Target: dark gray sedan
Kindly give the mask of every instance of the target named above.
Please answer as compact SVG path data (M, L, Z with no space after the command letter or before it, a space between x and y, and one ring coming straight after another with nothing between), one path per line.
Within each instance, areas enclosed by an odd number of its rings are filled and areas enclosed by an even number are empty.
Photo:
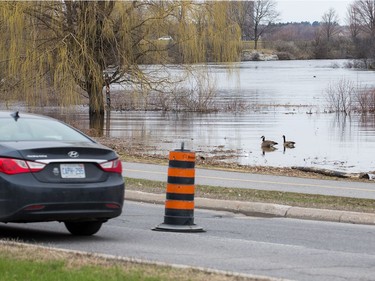
M75 235L92 235L98 232L104 222L121 214L124 200L124 180L122 174L122 166L117 154L112 150L96 142L81 132L58 120L44 116L15 112L1 111L0 116L0 222L31 222L54 221L64 222L69 232Z

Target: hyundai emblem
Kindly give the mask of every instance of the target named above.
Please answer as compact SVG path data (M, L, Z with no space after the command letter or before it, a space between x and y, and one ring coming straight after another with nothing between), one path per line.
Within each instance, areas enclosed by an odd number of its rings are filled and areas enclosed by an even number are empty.
M69 153L68 151L68 156L72 158L76 158L79 157L79 153L75 151L70 151Z

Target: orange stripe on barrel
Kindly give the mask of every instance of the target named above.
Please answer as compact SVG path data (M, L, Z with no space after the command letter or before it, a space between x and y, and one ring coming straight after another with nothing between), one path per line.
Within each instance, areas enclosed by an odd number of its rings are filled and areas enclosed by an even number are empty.
M167 184L167 193L184 194L194 194L194 185L185 185L171 184Z
M166 200L165 203L165 208L167 209L171 209L188 210L193 210L194 208L194 202L192 201L182 201L170 200Z
M195 152L187 152L171 151L169 154L169 160L175 160L179 161L194 162L195 160Z
M179 177L194 178L195 176L195 169L187 169L173 168L169 167L168 170L168 176L173 177Z

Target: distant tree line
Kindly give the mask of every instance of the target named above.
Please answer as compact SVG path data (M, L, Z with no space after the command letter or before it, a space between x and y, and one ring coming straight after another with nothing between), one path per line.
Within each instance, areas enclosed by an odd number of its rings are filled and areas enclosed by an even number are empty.
M340 25L338 16L334 8L331 8L323 14L320 21L308 22L300 22L278 23L273 20L268 22L269 29L263 34L262 39L265 43L265 47L276 50L283 59L305 59L344 58L357 59L358 63L355 66L372 69L375 68L375 0L356 0L348 6L347 17L343 20L344 24Z

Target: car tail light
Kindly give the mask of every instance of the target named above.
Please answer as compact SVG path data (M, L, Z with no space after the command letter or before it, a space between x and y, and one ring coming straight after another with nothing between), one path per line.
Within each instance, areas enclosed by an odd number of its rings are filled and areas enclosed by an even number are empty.
M45 208L45 205L31 205L23 209L26 211L36 211L41 210Z
M121 207L122 206L116 203L108 203L104 205L106 206L106 207L110 209L120 209Z
M120 160L119 159L115 159L117 160L114 160L106 162L100 164L100 166L104 171L108 172L112 172L122 174L122 164Z
M21 159L1 158L0 159L0 172L11 175L15 174L24 173L38 172L42 170L45 166L45 164L36 162L20 160Z

